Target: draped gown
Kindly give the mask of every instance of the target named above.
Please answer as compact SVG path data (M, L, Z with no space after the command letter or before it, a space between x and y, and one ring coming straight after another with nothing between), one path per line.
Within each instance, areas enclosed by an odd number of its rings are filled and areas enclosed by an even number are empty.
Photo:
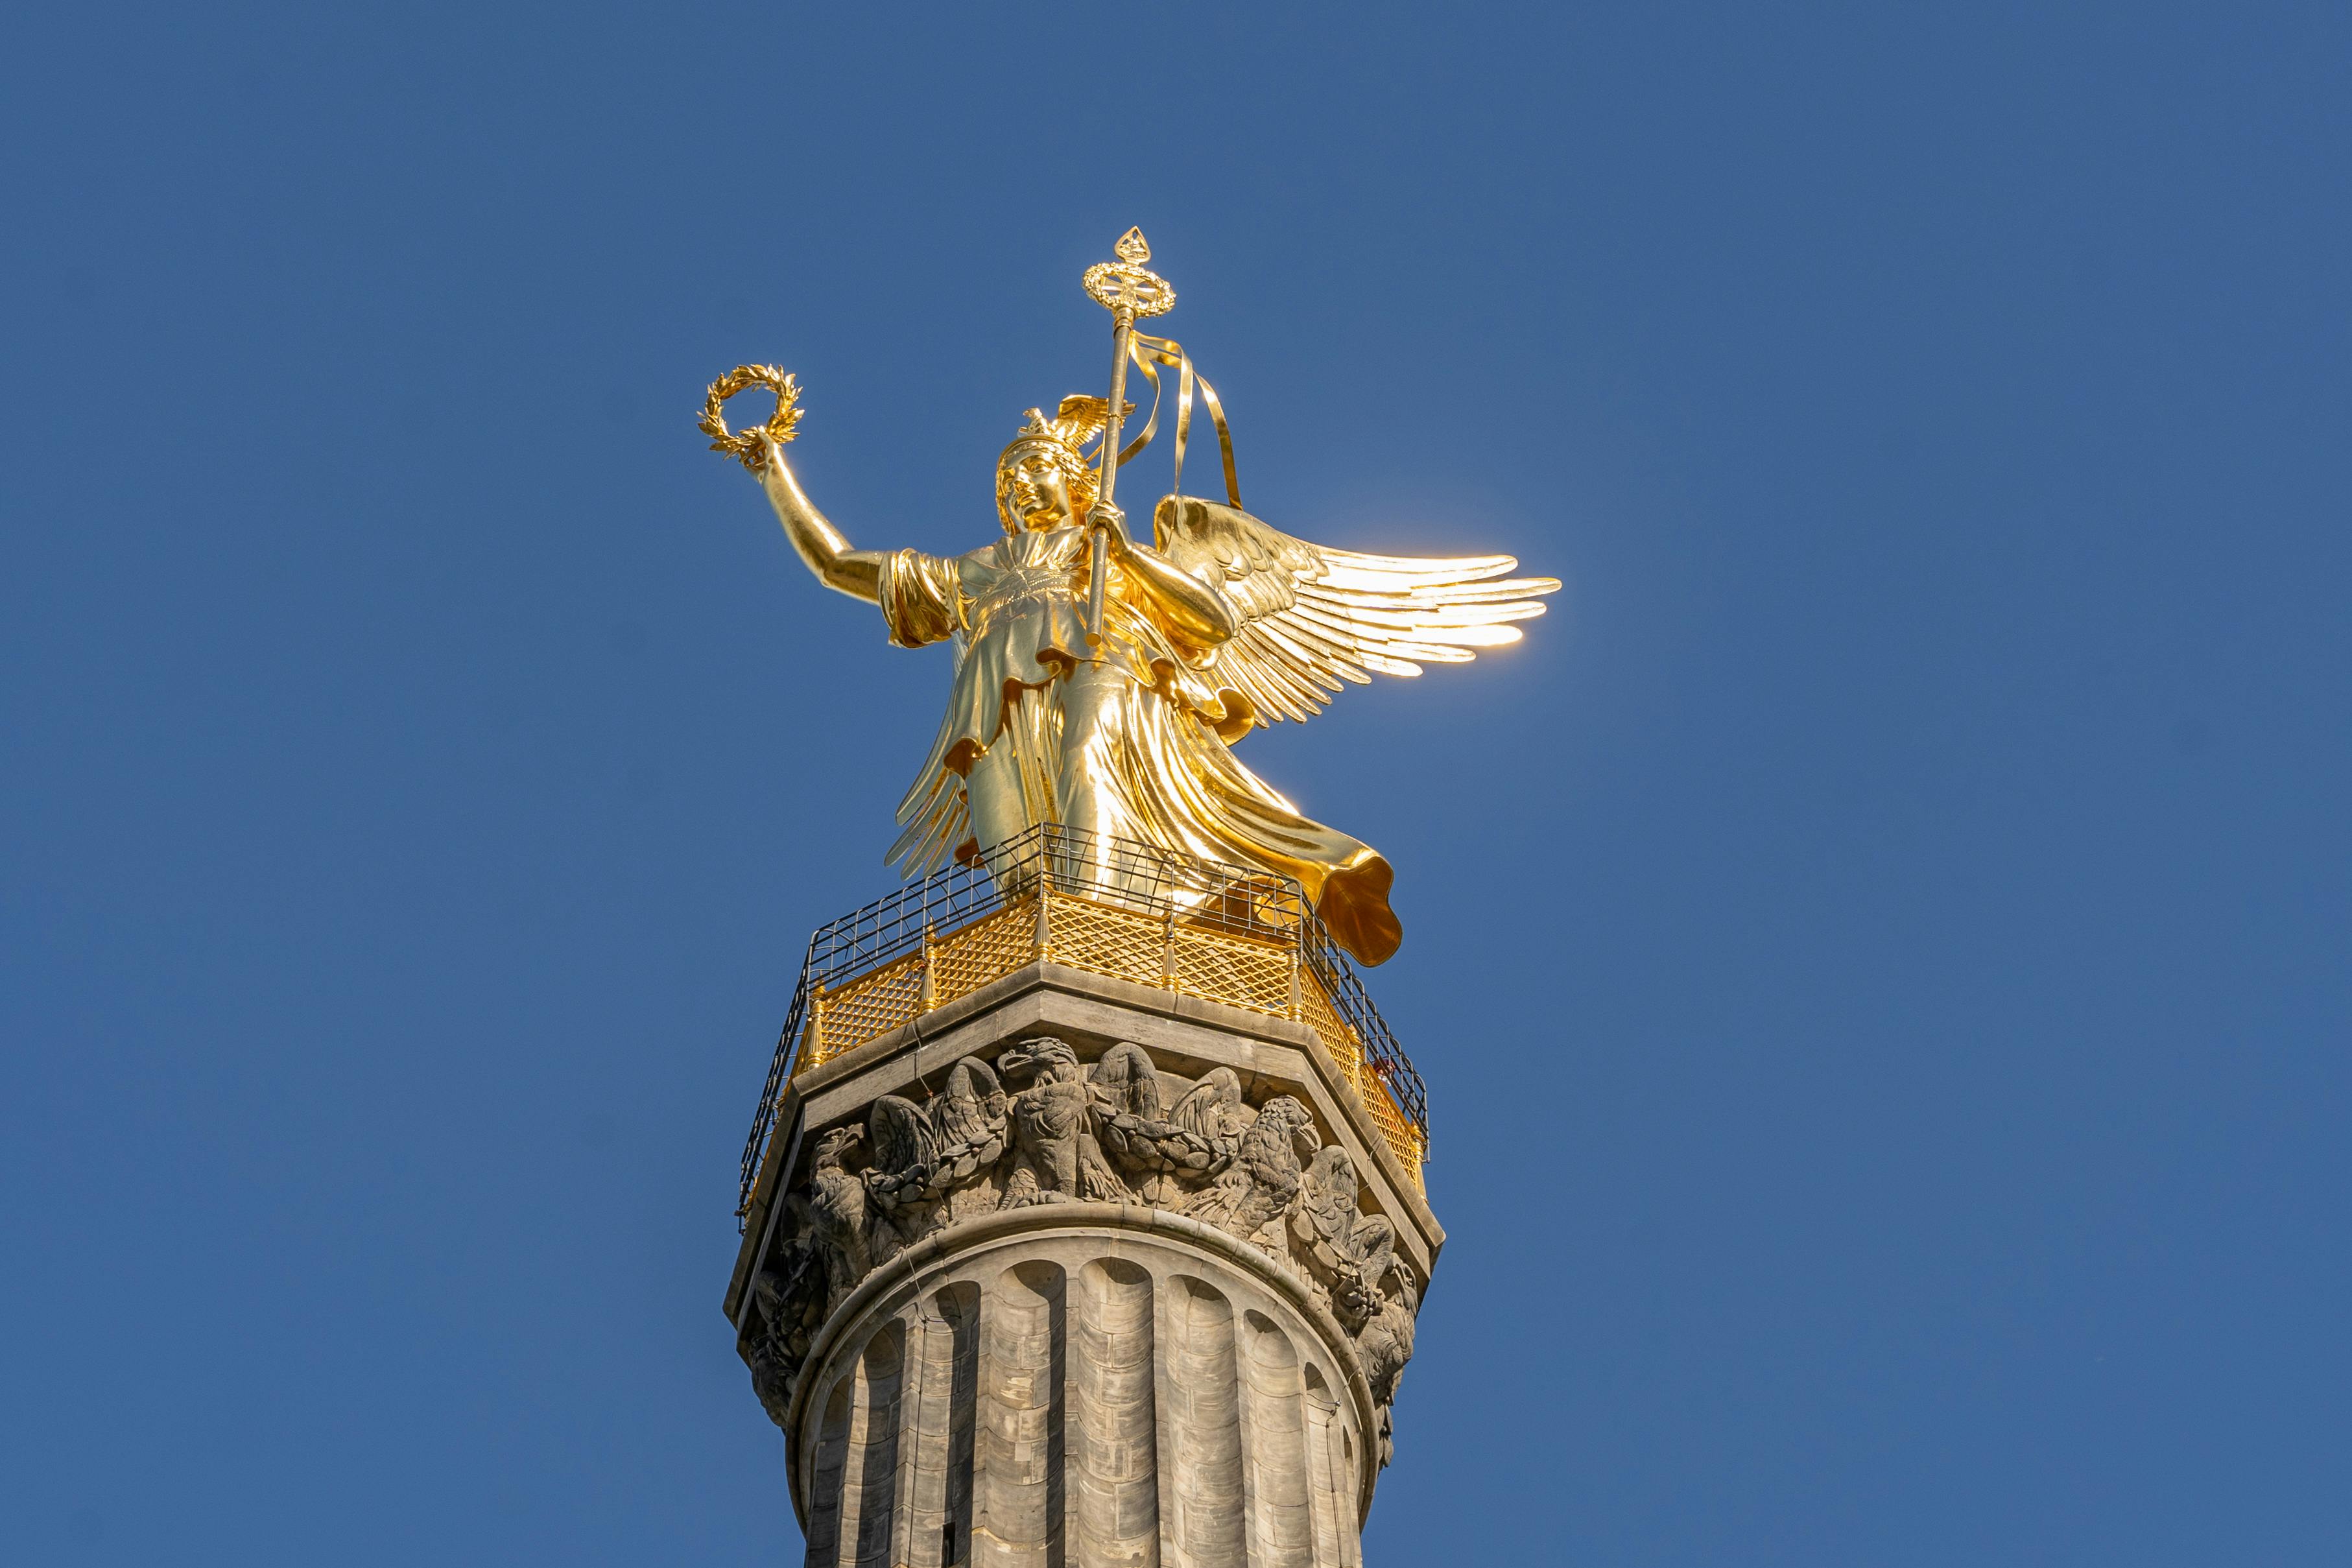
M1108 571L1102 643L1091 644L1084 621L1089 557L1086 529L1020 532L956 558L900 550L883 557L877 599L892 641L906 647L951 642L957 659L948 708L928 755L897 814L904 830L889 857L908 878L927 874L953 858L969 863L1035 825L1051 822L1097 836L1296 879L1337 941L1365 963L1381 963L1398 948L1402 930L1387 901L1393 873L1387 860L1360 840L1312 820L1234 758L1229 744L1252 726L1250 703L1217 679L1219 647L1189 642L1114 560ZM1115 882L1111 858L1098 851L1090 875Z

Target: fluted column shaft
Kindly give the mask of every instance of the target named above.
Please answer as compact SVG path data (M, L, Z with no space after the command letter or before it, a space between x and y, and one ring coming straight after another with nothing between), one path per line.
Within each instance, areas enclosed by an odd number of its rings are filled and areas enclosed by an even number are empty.
M1069 1203L1008 1211L946 1232L876 1271L826 1323L788 1424L794 1490L814 1568L1360 1568L1358 1532L1374 1470L1370 1394L1330 1315L1257 1250L1189 1219L1127 1205Z

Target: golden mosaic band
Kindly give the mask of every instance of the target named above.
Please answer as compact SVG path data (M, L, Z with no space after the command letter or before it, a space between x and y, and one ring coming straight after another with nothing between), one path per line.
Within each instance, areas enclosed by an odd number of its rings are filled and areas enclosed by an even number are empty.
M812 994L794 1075L887 1034L1030 963L1043 961L1307 1024L1399 1159L1419 1183L1427 1146L1295 942L1206 929L1177 919L1172 911L1144 913L1060 889L1032 891L958 929L928 932L921 949Z

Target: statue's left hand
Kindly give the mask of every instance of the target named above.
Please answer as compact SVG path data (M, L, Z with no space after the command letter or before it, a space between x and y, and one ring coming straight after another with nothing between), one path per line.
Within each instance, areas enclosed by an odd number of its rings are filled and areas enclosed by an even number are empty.
M1097 502L1087 511L1087 520L1089 528L1101 528L1110 534L1113 555L1124 555L1132 545L1123 510L1109 504Z

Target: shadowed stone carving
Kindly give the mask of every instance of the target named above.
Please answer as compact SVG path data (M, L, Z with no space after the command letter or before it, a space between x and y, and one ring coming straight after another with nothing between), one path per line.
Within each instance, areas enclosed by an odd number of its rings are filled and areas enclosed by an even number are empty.
M1115 1044L1087 1068L1066 1040L1037 1035L1008 1045L992 1064L974 1055L957 1062L928 1101L883 1094L868 1106L866 1125L832 1128L816 1138L807 1183L788 1194L765 1267L755 1275L746 1352L762 1406L782 1426L815 1335L861 1278L922 1238L998 1210L1081 1199L1161 1209L1199 1219L1283 1265L1344 1329L1378 1405L1380 1463L1389 1460L1389 1408L1411 1350L1419 1290L1387 1216L1364 1213L1358 1172L1346 1148L1324 1144L1307 1104L1279 1093L1253 1109L1234 1069L1217 1066L1194 1081L1160 1070L1140 1045ZM1230 1321L1212 1332L1216 1355L1232 1364ZM1196 1343L1189 1320L1173 1330L1178 1351ZM1288 1401L1293 1372L1265 1373ZM1089 1276L1090 1288L1108 1291L1115 1274ZM1123 1410L1117 1424L1141 1418Z
M804 1233L781 1250L778 1264L756 1275L751 1287L762 1327L749 1347L754 1393L772 1419L781 1426L787 1421L791 1400L814 1335L825 1317L827 1300L822 1258Z
M1210 1130L1224 1121L1203 1117L1214 1100L1203 1098L1203 1088L1193 1088L1176 1110L1182 1120L1162 1120L1162 1089L1149 1054L1137 1045L1120 1044L1107 1052L1091 1075L1097 1140L1115 1163L1135 1180L1139 1195L1152 1206L1179 1207L1185 1191L1184 1181L1214 1177L1232 1161L1233 1135ZM1221 1069L1225 1083L1207 1087L1213 1097L1229 1089L1234 1103L1241 1100L1238 1081L1229 1069Z
M1378 1414L1379 1463L1384 1468L1392 1458L1392 1405L1398 1381L1412 1352L1419 1297L1411 1269L1400 1261L1391 1264L1375 1314L1355 1339L1358 1356L1372 1392Z
M1303 1173L1297 1197L1288 1209L1291 1247L1328 1292L1333 1310L1350 1331L1360 1331L1379 1305L1379 1281L1389 1271L1396 1242L1392 1225L1385 1216L1363 1215L1360 1210L1357 1177L1352 1160L1338 1146L1319 1150Z
M956 1212L950 1201L956 1190L997 1166L1005 1150L1008 1123L1007 1099L993 1070L983 1061L970 1058L954 1067L942 1091L923 1107L896 1095L882 1095L869 1107L866 1139L874 1163L865 1177L874 1206L890 1219L890 1234L874 1259L877 1262L951 1221ZM991 1191L984 1207L968 1205L962 1212L993 1212L998 1195Z
M1028 1078L1028 1085L1012 1097L1009 1106L1014 1145L1013 1167L1001 1205L1008 1207L1076 1198L1114 1200L1127 1195L1103 1157L1093 1131L1090 1092L1073 1048L1054 1037L1037 1037L1014 1044L1000 1057L999 1067L1008 1079Z
M872 1261L867 1216L867 1184L846 1169L846 1162L864 1142L863 1130L852 1127L829 1130L817 1142L810 1184L804 1194L804 1206L827 1280L827 1311L838 1304L867 1272Z
M1279 1096L1268 1101L1238 1137L1234 1164L1208 1189L1188 1202L1182 1212L1208 1222L1241 1240L1250 1241L1298 1195L1302 1182L1302 1159L1312 1155L1321 1142L1306 1105L1290 1096Z

